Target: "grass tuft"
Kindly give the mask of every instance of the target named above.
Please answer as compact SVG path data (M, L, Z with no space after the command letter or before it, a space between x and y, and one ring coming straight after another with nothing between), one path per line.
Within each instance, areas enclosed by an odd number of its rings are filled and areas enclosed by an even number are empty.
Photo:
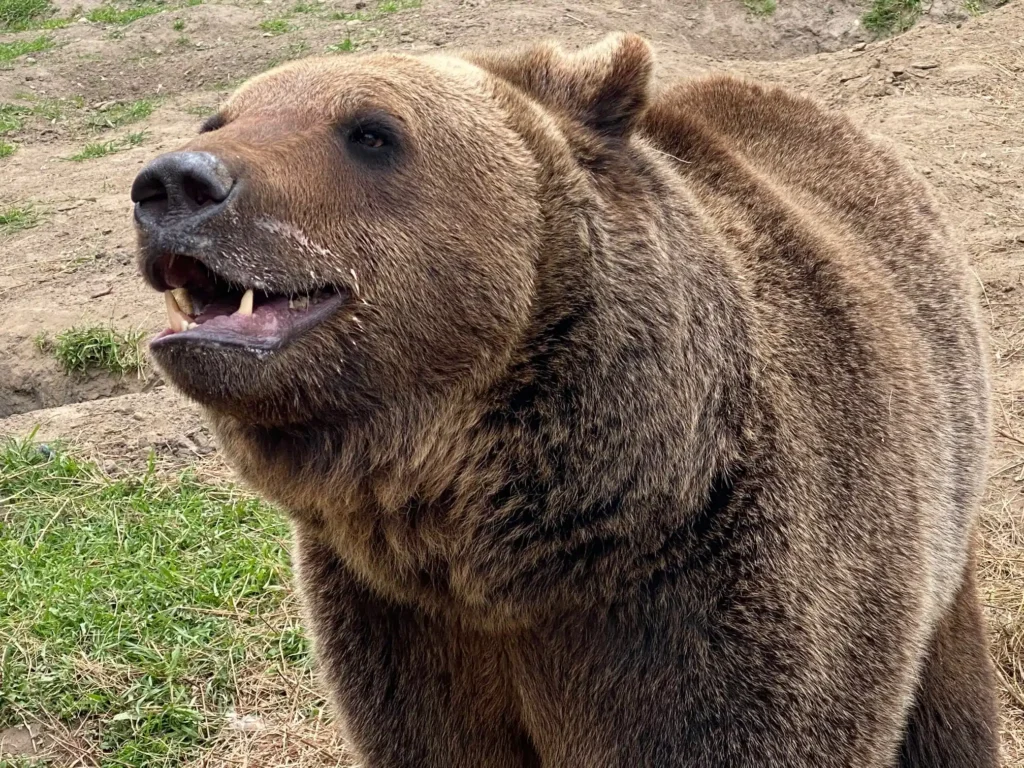
M422 4L421 0L381 0L376 7L379 14L388 14L406 10L420 8Z
M69 157L69 161L80 162L100 158L132 148L141 144L145 138L145 132L130 133L123 139L88 144L78 153Z
M265 20L259 23L259 29L266 33L276 36L290 31L291 27L287 20L283 18Z
M347 53L352 52L356 49L357 45L353 42L351 38L346 38L346 39L336 44L326 46L325 51L328 53Z
M147 118L152 114L156 107L155 101L148 99L142 99L132 102L118 102L95 114L89 120L90 125L96 128L107 129L115 128Z
M743 3L748 12L755 16L764 17L773 15L777 8L777 4L776 0L743 0Z
M162 4L137 3L128 8L122 9L112 5L102 5L89 12L86 17L89 21L101 23L120 25L127 25L137 20L166 10L166 6Z
M0 210L0 235L9 235L35 226L39 223L40 217L37 211L30 205L19 207L12 207Z
M0 159L8 157L14 153L17 149L16 145L11 144L4 141L0 138Z
M114 480L58 446L11 440L0 442L0 703L0 727L39 719L92 733L90 754L77 756L84 764L139 768L169 768L182 765L213 740L238 697L239 681L254 671L309 669L308 649L294 613L281 617L287 602L288 557L283 543L288 529L279 515L265 504L231 488L204 484L187 472L170 481L157 480L153 467L137 476Z
M879 36L885 36L901 33L912 27L920 15L922 9L920 0L875 0L870 10L862 16L862 23L865 28Z
M69 374L102 370L114 375L132 374L143 375L147 361L140 346L147 334L140 330L121 331L112 327L96 326L71 327L60 332L52 340L44 335L37 336L35 342L40 350L54 355L65 372Z
M0 0L0 29L15 31L28 28L53 14L54 7L49 0Z
M0 63L5 63L28 54L47 50L53 47L53 40L47 36L41 36L31 40L21 40L8 43L0 43Z

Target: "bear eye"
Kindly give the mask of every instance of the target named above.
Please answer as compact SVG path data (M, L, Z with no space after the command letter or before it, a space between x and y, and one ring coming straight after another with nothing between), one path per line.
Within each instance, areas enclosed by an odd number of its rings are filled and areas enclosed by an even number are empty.
M395 167L405 155L408 148L404 121L383 111L362 112L337 126L337 134L348 154L354 160L371 168L385 169Z
M349 134L349 141L369 149L379 149L383 147L388 143L384 135L378 131L357 127Z

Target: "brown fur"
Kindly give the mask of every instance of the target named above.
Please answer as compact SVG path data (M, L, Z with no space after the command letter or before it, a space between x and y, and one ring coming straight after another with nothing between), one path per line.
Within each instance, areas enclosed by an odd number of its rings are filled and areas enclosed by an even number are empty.
M227 454L245 478L293 514L298 571L319 656L360 764L373 768L728 766L976 768L996 765L992 686L968 557L987 441L987 382L969 276L924 185L846 120L785 92L725 77L682 83L652 95L650 47L636 36L618 36L571 56L552 46L419 59L395 55L309 60L260 76L242 88L192 147L215 153L246 181L245 195L192 245L192 254L232 280L278 291L341 283L355 296L342 314L272 355L179 349L157 359L174 383L206 406ZM359 165L338 138L341 128L382 112L394 117L401 138L384 166ZM161 244L142 238L144 266Z

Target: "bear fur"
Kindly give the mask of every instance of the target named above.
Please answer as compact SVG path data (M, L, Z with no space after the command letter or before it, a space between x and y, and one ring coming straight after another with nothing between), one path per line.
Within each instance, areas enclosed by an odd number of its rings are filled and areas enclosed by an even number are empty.
M187 149L224 157L248 185L193 255L237 284L282 290L335 282L352 295L344 310L271 355L180 344L155 355L172 383L205 406L226 455L246 480L290 512L298 576L320 665L359 765L369 768L990 768L999 762L994 694L973 570L973 539L988 440L988 383L978 312L967 267L926 187L886 148L814 102L776 88L718 75L653 89L651 47L639 36L616 35L574 54L550 44L419 57L391 54L304 60L259 76L243 86ZM348 155L338 131L367 123L390 125L386 151L370 163Z

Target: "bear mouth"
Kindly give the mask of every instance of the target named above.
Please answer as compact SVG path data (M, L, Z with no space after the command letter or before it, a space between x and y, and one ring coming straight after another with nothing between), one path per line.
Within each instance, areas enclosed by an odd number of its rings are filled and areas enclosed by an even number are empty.
M278 293L235 283L216 273L201 261L187 255L165 254L157 260L154 273L166 288L164 292L168 327L151 340L151 347L158 348L172 344L191 343L269 351L280 348L332 316L347 302L349 292L340 286L328 285L300 292Z

